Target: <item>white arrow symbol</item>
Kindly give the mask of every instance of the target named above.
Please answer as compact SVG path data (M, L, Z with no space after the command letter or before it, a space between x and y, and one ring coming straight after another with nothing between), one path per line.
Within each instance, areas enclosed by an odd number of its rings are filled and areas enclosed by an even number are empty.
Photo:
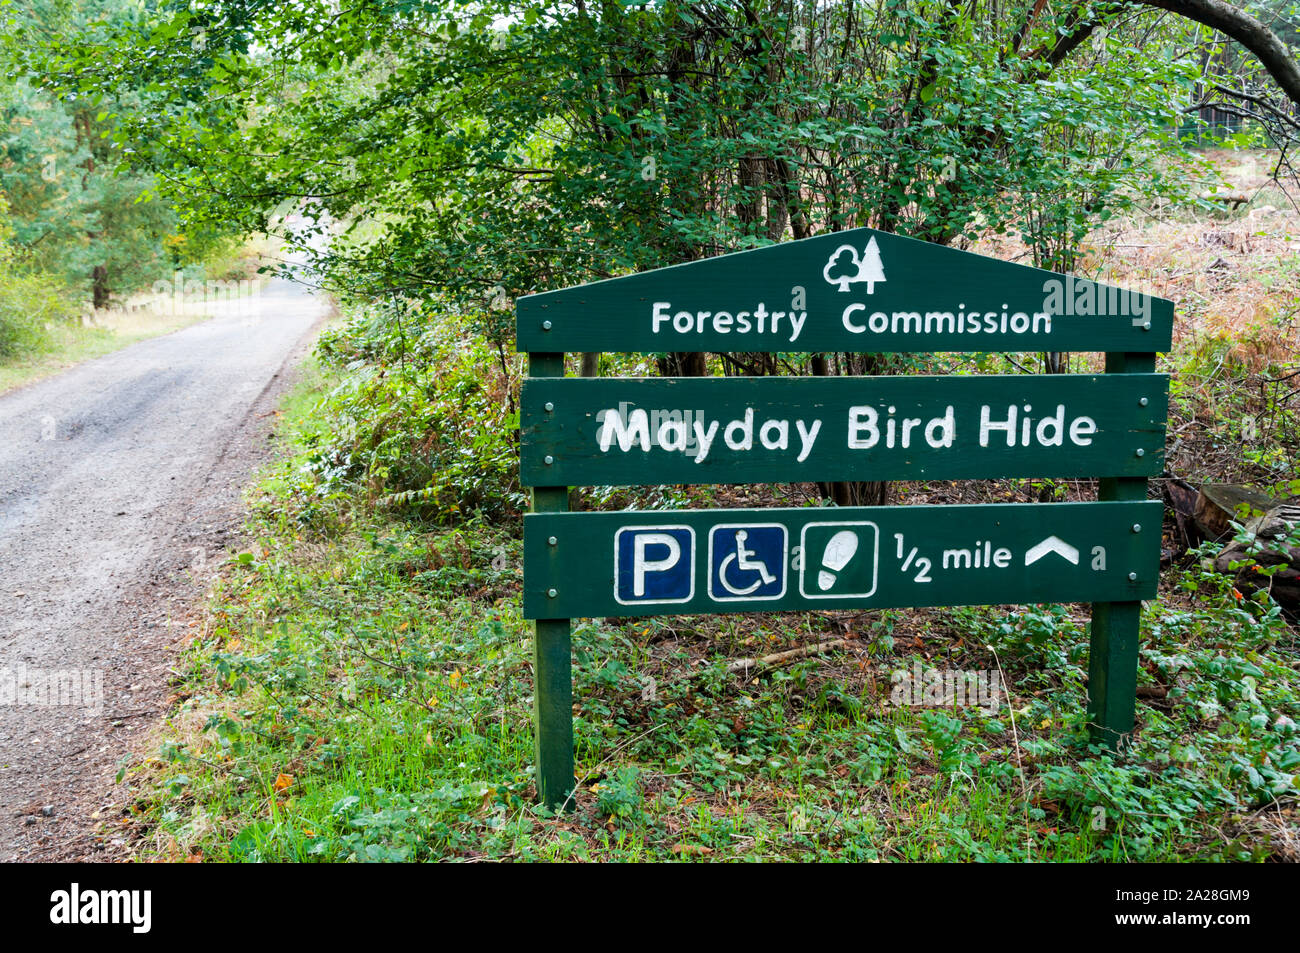
M1051 552L1055 552L1064 558L1072 564L1077 565L1079 561L1079 550L1053 534L1030 549L1025 553L1025 565L1029 566Z

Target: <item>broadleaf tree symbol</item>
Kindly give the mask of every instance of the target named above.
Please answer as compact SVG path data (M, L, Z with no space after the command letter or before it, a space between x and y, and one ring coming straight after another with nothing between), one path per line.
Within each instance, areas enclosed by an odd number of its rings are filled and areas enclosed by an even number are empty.
M838 285L839 292L847 292L852 283L867 282L867 294L874 294L874 284L886 280L876 239L872 237L861 255L852 245L840 245L831 255L822 273L827 283Z

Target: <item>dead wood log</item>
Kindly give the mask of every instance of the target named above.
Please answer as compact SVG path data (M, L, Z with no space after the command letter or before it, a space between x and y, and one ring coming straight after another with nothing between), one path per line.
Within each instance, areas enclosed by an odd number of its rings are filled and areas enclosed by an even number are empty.
M747 673L754 668L768 668L782 665L798 659L844 647L851 640L843 639L832 639L757 658L742 658L730 662L727 667L728 673Z
M1246 539L1234 540L1219 553L1214 562L1216 572L1232 575L1238 588L1248 591L1267 589L1272 598L1291 615L1300 615L1300 545L1294 542L1300 523L1300 498L1293 498L1280 504L1275 504L1262 515L1244 522ZM1260 569L1274 571L1266 575Z
M1230 484L1204 484L1200 488L1194 509L1193 518L1196 526L1207 540L1220 541L1233 534L1231 522L1260 515L1276 505L1276 501L1263 492L1245 486Z

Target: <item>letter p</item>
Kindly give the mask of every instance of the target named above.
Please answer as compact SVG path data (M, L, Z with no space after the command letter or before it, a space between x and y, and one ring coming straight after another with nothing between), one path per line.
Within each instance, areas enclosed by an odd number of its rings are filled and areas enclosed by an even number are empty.
M633 568L633 593L638 598L645 597L645 575L649 573L665 571L675 566L681 558L681 545L674 536L664 533L645 533L636 535L633 542L634 549ZM647 548L656 545L668 547L668 554L663 559L648 559L646 553Z

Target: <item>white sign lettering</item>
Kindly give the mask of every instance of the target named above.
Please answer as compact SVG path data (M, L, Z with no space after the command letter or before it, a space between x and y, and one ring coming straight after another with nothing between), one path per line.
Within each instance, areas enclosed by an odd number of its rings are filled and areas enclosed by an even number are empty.
M810 459L825 428L823 419L759 418L755 408L747 407L734 419L709 418L704 411L632 408L627 403L598 411L595 441L600 453L660 450L692 457L698 464L710 458L720 435L723 447L740 455L757 450L790 453L798 464ZM1032 405L982 405L971 412L965 428L978 439L978 447L1089 447L1099 430L1096 420L1088 415L1070 416L1064 403L1045 416L1035 418ZM959 414L952 404L933 417L899 415L898 407L863 404L846 408L843 445L852 450L907 450L915 448L950 449L959 446Z

